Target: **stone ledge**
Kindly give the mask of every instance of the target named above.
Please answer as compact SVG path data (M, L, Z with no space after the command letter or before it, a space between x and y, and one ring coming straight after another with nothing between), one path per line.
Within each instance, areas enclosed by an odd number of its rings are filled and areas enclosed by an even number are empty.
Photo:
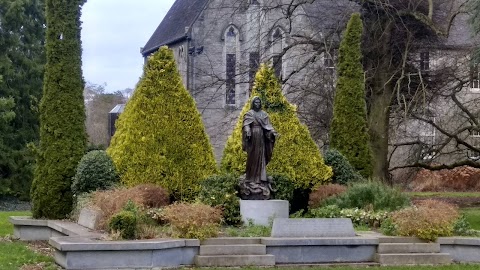
M174 240L176 239L162 239L142 240L120 241L112 241L98 240L93 238L77 237L51 237L48 243L60 251L117 251L140 250L153 250L175 248L187 246L186 242L189 242L188 246L192 247L199 246L199 242L196 246L194 241L187 241L184 239Z
M48 221L50 220L34 219L32 217L26 216L10 216L9 219L10 223L11 223L14 225L33 226L48 226Z
M367 245L378 245L378 238L356 237L349 237L327 238L280 238L261 238L261 243L267 246L344 246Z
M480 238L464 237L441 237L436 241L441 245L460 245L479 246L480 249Z

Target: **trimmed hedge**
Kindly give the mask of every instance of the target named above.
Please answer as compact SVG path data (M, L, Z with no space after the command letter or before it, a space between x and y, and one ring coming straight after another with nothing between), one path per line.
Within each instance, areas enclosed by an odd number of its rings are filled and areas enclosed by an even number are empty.
M40 143L38 148L37 163L31 190L32 212L35 218L61 219L66 217L72 210L73 199L71 190L72 178L75 173L75 169L86 150L85 109L83 96L84 84L81 67L80 17L83 0L64 1L56 0L46 0L46 16L47 20L46 41L47 62L44 77L44 83L43 96L40 103Z
M364 180L363 178L340 152L334 149L330 149L325 152L324 157L326 164L332 167L333 171L332 183L337 184L345 185L351 182L356 182Z
M121 181L128 186L133 186L143 183L155 183L167 189L175 200L193 200L199 192L201 181L217 172L213 151L194 101L183 85L181 77L177 69L174 59L173 52L166 47L162 47L155 53L149 57L144 69L144 73L132 97L128 102L116 125L117 129L107 153L111 156L121 177Z
M277 79L272 68L262 64L256 75L255 82L252 92L251 97L258 96L262 99L263 108L269 115L273 126L280 135L280 137L276 143L272 158L267 167L268 174L279 173L287 175L293 182L296 188L310 188L321 184L329 180L332 175L332 169L324 164L324 161L317 146L311 137L306 125L302 124L296 114L296 108L288 102L281 92L281 87ZM245 113L250 109L251 98L246 103L242 111L232 135L228 138L221 162L221 167L224 171L240 175L245 172L246 160L246 154L242 149L242 124Z
M367 122L367 111L365 97L365 84L364 73L362 64L361 41L363 29L362 22L359 13L353 13L349 22L342 41L340 45L338 69L338 77L334 101L334 108L333 117L330 130L330 146L336 149L344 155L350 163L363 177L368 178L372 176L373 169L372 154L370 149Z
M115 170L113 162L106 152L101 150L93 150L84 155L80 161L77 167L75 176L73 178L72 189L73 195L79 195L82 193L87 193L92 191L109 189L119 182L119 177Z

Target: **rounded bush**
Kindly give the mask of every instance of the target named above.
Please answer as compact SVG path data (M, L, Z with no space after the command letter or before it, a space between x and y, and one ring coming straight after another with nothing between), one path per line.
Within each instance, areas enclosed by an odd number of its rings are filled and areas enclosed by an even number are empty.
M200 201L210 206L220 206L223 211L222 213L225 224L234 225L241 223L240 209L238 193L238 178L232 174L223 174L221 175L215 175L205 179L201 184L201 189L198 197Z
M76 195L97 190L104 190L110 188L119 182L119 177L116 172L115 167L111 159L104 150L94 150L84 155L77 166L76 172L73 178L72 187L72 192Z
M322 203L322 202L331 197L336 196L345 192L346 192L347 188L347 187L341 185L335 184L329 184L327 185L323 185L312 191L309 195L309 203L308 201L309 208L314 208L319 207Z
M363 178L348 161L345 156L341 154L338 150L330 149L325 152L324 156L325 164L332 167L333 172L332 183L337 184L346 185L347 183L354 182L362 181Z
M111 232L119 232L122 239L134 239L136 234L137 228L137 221L135 213L131 211L124 210L112 216L109 222L109 227Z

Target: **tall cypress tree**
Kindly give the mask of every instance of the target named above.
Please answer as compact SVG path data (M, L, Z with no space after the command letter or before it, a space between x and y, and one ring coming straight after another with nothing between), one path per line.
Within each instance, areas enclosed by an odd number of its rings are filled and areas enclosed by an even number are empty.
M176 200L193 200L200 190L200 181L216 173L217 170L212 148L193 98L183 85L181 77L177 69L172 51L166 47L161 47L158 52L152 55L145 66L143 75L132 97L127 103L124 111L120 116L116 124L117 129L107 152L112 158L121 176L121 181L128 186L133 186L143 183L155 183L169 190Z
M370 177L372 174L372 157L369 142L369 137L367 129L367 122L366 118L367 114L365 98L365 81L362 63L361 44L363 28L362 21L359 13L353 13L349 21L340 46L338 68L338 77L334 101L334 112L330 130L330 146L343 154L348 160L354 168L360 172L363 177Z
M37 165L31 191L34 218L63 218L71 211L72 203L71 180L75 172L75 168L83 155L86 147L85 112L83 97L84 82L82 76L81 65L80 14L84 0L46 0L47 33L46 38L46 48L47 62L45 70L43 94L40 104L40 142L38 150Z
M281 87L276 77L272 68L262 64L255 78L255 84L253 88L250 100L245 104L232 135L228 138L221 162L221 168L225 171L237 174L241 174L245 173L246 160L246 154L242 149L242 125L245 113L250 109L252 97L259 96L262 101L263 110L268 113L273 126L280 135L278 140L275 144L272 159L267 166L267 170L268 174L277 173L287 174L292 180L297 188L310 188L318 186L327 181L332 175L332 168L326 165L317 146L313 140L307 127L301 123L296 113L296 107L289 103L282 93Z

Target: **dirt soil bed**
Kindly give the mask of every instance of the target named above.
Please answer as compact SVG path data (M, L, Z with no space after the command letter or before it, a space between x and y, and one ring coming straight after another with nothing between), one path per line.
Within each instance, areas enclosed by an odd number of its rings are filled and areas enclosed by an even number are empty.
M472 207L480 207L480 197L458 197L454 198L450 197L443 197L423 198L415 197L411 199L413 203L424 200L431 199L438 200L452 204L456 205L461 208Z

